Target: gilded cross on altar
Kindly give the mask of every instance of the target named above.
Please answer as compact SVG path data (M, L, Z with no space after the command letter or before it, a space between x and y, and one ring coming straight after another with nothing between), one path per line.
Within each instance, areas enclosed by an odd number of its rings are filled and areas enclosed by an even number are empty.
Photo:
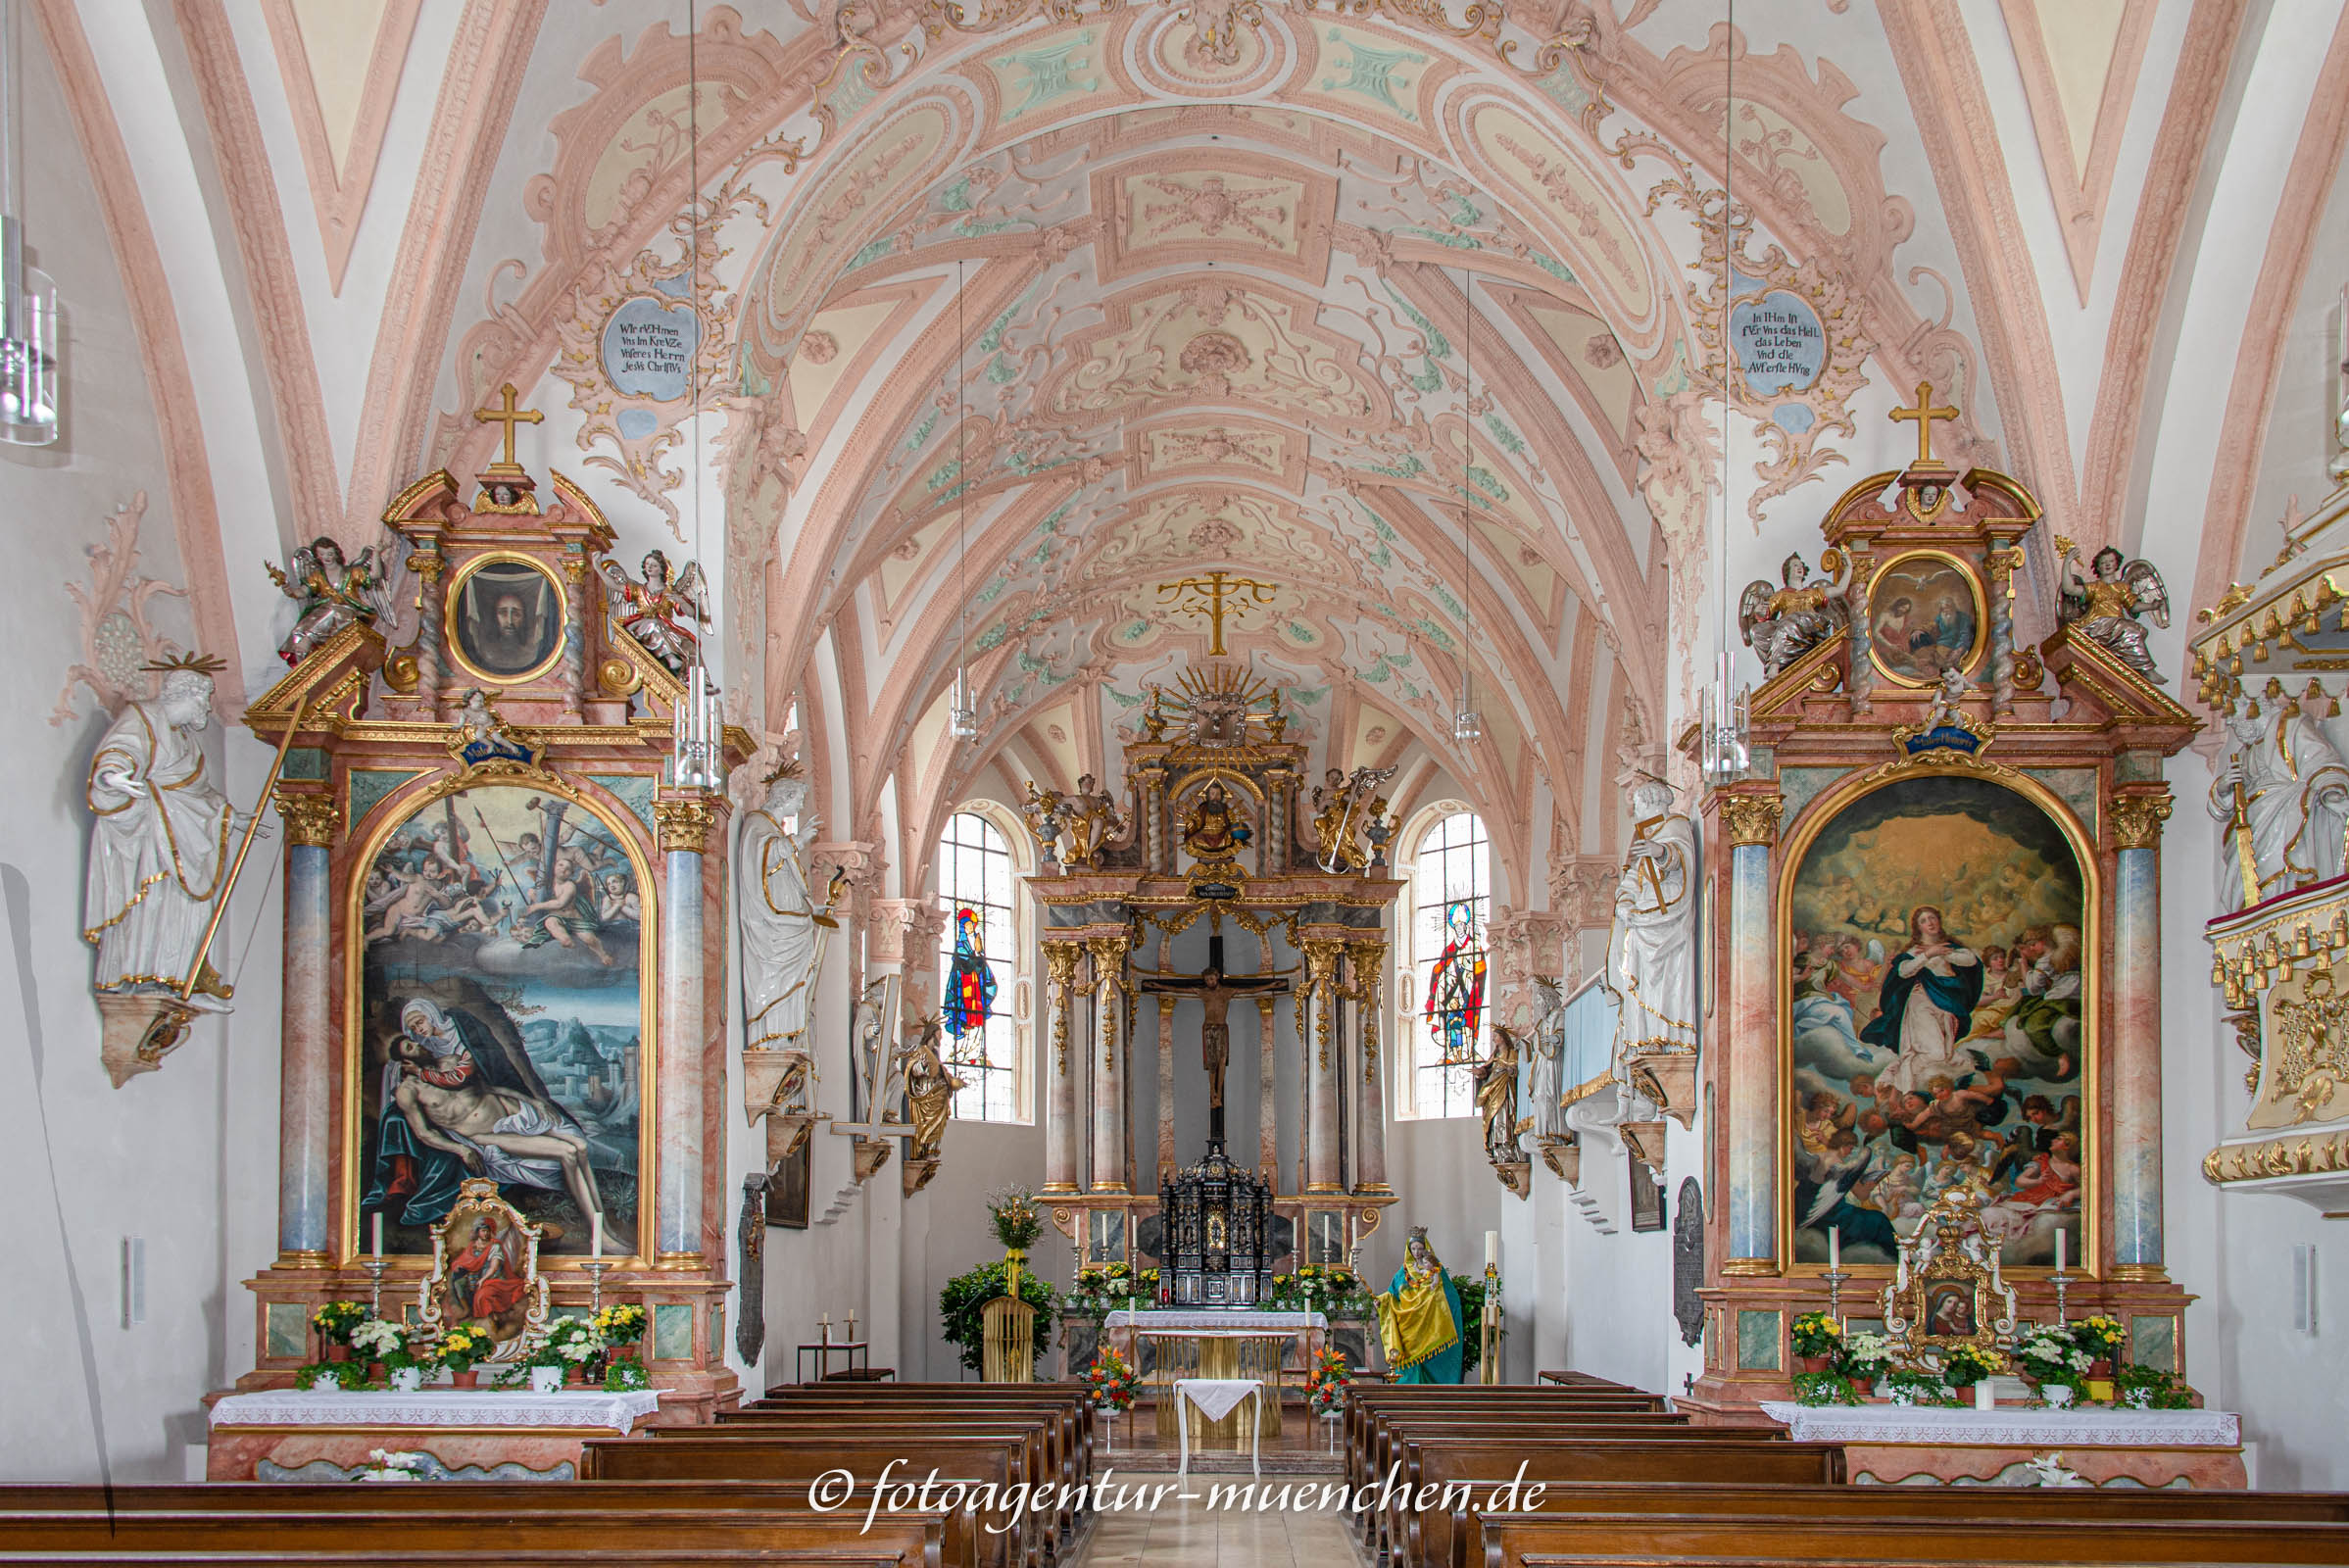
M503 457L498 466L505 469L516 469L515 445L517 426L522 423L536 424L543 421L543 412L517 409L517 390L513 382L503 385L502 406L475 410L474 416L478 422L504 424L504 442Z
M1888 416L1894 421L1915 421L1918 425L1919 448L1917 466L1931 466L1934 461L1931 445L1931 427L1935 420L1955 420L1961 412L1953 406L1933 406L1931 402L1933 389L1931 381L1923 381L1916 386L1916 407L1896 407Z
M1211 629L1210 656L1227 656L1223 640L1224 618L1249 604L1267 603L1278 585L1231 575L1219 570L1200 577L1188 578L1156 588L1162 605L1186 595L1196 596L1188 603L1176 603L1175 611L1208 618Z

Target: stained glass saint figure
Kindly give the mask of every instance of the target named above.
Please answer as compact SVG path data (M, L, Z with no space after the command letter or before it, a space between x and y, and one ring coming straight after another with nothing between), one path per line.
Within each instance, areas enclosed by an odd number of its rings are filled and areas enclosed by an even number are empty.
M1486 958L1471 901L1461 900L1447 905L1445 919L1446 942L1431 972L1424 1013L1431 1032L1446 1064L1476 1060L1486 985Z
M981 915L971 907L961 907L955 911L955 940L943 1011L946 1029L958 1040L983 1028L991 1016L998 984L985 955Z

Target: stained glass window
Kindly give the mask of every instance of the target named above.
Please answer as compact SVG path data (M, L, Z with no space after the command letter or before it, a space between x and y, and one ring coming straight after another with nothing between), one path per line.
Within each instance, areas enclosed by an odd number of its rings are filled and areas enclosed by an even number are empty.
M1490 912L1489 841L1480 816L1463 810L1443 816L1424 831L1417 844L1411 881L1410 954L1415 1019L1411 1109L1418 1116L1467 1116L1475 1113L1472 1068L1490 1047L1485 1004L1487 988L1487 926Z
M1008 1004L1016 972L1013 865L1005 836L983 815L960 811L950 818L939 847L936 888L944 922L939 961L942 1012L948 1025L944 1048L954 1072L967 1083L954 1101L954 1115L964 1119L1013 1122L1021 1119L1017 1026Z

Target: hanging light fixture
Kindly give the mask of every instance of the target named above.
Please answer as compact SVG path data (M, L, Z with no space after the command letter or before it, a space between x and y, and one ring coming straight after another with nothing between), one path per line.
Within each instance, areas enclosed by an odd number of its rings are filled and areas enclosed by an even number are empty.
M0 441L26 446L52 445L59 437L58 363L56 339L57 302L55 284L45 272L24 264L22 220L19 214L21 138L20 48L15 0L0 0Z
M694 661L686 672L686 688L673 712L671 782L678 789L716 790L724 787L723 716L718 690L708 670L700 637L696 637ZM697 563L703 554L702 453L700 353L701 314L699 226L697 5L688 0L689 125L689 200L692 204L688 270L697 328L690 364L691 391L694 552Z
M1716 656L1712 679L1699 693L1699 761L1706 783L1718 785L1742 777L1751 765L1748 739L1748 689L1736 682L1726 626L1735 618L1729 588L1730 486L1733 408L1731 394L1734 347L1731 332L1734 226L1735 47L1726 59L1726 104L1724 121L1723 282L1721 316L1723 455L1719 536L1715 551L1717 596L1715 616ZM1735 0L1725 0L1725 23L1729 37L1735 34Z
M1459 684L1452 726L1455 742L1473 743L1482 737L1482 719L1473 703L1472 670L1473 625L1470 506L1472 490L1474 409L1473 371L1474 270L1464 268L1463 398L1463 469L1461 495L1462 574L1460 583L1462 627Z
M955 300L957 330L954 400L957 416L955 493L957 544L957 620L956 668L950 701L949 731L954 740L975 741L979 734L978 718L964 655L967 645L967 613L968 610L966 510L969 479L966 469L966 432L967 411L964 378L964 291L966 284L966 261L957 258L957 290Z

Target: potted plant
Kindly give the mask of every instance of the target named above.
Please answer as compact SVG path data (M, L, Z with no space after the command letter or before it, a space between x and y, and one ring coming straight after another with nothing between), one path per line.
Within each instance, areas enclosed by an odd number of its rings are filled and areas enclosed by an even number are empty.
M2091 1358L2085 1372L2087 1394L2090 1398L2110 1402L2114 1396L2114 1366L2128 1334L2119 1320L2102 1314L2092 1314L2070 1325L2074 1343Z
M648 1313L644 1306L633 1303L616 1303L602 1308L593 1316L593 1325L605 1341L614 1361L637 1359L639 1344L647 1331Z
M628 1392L645 1390L651 1387L648 1372L640 1360L630 1359L612 1359L608 1364L604 1376L602 1386L606 1392Z
M1869 1389L1890 1369L1894 1358L1892 1341L1881 1334L1863 1331L1846 1335L1836 1355L1834 1369L1857 1389Z
M404 1348L385 1354L386 1381L391 1391L403 1393L417 1393L434 1364L428 1359Z
M1844 1333L1842 1326L1835 1318L1823 1311L1811 1311L1796 1316L1790 1325L1791 1348L1800 1372L1811 1374L1827 1373L1833 1368L1839 1352Z
M2064 1327L2036 1326L2016 1345L2015 1356L2022 1373L2035 1385L2040 1401L2060 1407L2072 1403L2092 1357L2078 1346L2073 1335Z
M323 1359L331 1363L351 1360L351 1336L358 1327L372 1316L367 1304L352 1299L326 1302L314 1313L311 1322L324 1349Z
M1797 1403L1809 1406L1837 1405L1858 1405L1864 1401L1852 1381L1837 1371L1798 1372L1791 1381Z
M345 1387L346 1378L356 1383L347 1355L342 1360L313 1363L302 1366L295 1372L295 1387L300 1390L322 1393L333 1393Z
M573 1385L584 1384L586 1364L606 1351L607 1343L595 1324L585 1317L565 1317L552 1324L542 1345L555 1358L554 1363L563 1372L563 1381Z
M1112 1348L1104 1345L1099 1350L1086 1379L1094 1403L1108 1417L1132 1412L1137 1397L1139 1379L1136 1369Z
M385 1382L391 1355L406 1352L408 1336L404 1326L390 1320L370 1316L354 1327L349 1333L349 1343L354 1354L364 1354L367 1364L367 1380L371 1383Z
M1957 1396L1939 1378L1914 1368L1899 1367L1889 1371L1885 1380L1889 1401L1896 1406L1944 1406L1957 1404Z
M496 1342L485 1331L459 1323L445 1330L434 1348L433 1354L437 1363L448 1370L452 1387L465 1389L476 1388L479 1374L475 1364L494 1350Z
M2119 1405L2133 1409L2181 1409L2194 1407L2197 1396L2190 1387L2181 1383L2168 1370L2125 1361L2118 1368L2115 1380Z
M1970 1344L1959 1344L1945 1350L1942 1356L1942 1381L1953 1391L1973 1390L1976 1408L1990 1408L1992 1404L1987 1377L2003 1369L2003 1363L1997 1355Z

